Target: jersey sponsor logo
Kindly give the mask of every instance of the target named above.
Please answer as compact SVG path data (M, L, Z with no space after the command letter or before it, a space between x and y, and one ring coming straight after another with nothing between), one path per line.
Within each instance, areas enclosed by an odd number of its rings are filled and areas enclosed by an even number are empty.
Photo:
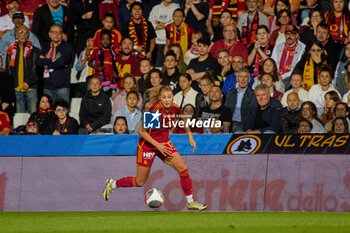
M161 127L161 114L158 109L157 112L144 112L143 117L143 128L146 129L160 129Z
M143 159L150 159L154 158L155 152L143 152Z

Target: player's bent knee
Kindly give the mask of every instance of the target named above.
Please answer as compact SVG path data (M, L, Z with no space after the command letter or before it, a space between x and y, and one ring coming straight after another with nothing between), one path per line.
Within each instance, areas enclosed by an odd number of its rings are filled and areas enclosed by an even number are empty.
M143 187L145 184L147 180L148 179L136 179L136 185L139 187Z
M186 170L187 170L187 168L186 164L184 164L177 167L178 172L182 172Z

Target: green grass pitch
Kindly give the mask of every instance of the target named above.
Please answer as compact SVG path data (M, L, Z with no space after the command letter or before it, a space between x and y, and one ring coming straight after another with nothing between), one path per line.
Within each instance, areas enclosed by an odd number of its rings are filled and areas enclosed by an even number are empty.
M0 233L17 232L45 233L52 232L74 232L78 233L85 232L93 233L104 232L111 232L115 233L126 232L140 232L144 233L149 232L153 233L168 232L184 233L207 232L215 233L222 232L243 233L247 232L258 233L280 233L284 232L297 233L327 233L350 232L350 213L318 213L306 212L302 213L270 212L2 212L0 215Z

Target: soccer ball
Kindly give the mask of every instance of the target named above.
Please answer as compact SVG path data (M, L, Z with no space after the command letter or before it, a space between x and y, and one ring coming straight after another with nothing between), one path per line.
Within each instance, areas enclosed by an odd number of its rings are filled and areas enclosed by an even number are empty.
M150 188L145 194L145 203L146 203L148 207L153 208L160 208L164 201L164 197L162 191L156 188Z

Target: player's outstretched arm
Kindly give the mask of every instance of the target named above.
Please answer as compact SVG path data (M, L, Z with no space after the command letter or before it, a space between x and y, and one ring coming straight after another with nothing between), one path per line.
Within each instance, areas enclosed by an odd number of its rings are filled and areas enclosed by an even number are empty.
M189 142L191 146L193 146L192 150L191 150L192 152L196 150L196 142L194 141L190 127L188 127L185 123L185 130L189 138Z
M159 150L162 154L166 156L172 152L169 147L166 146L166 143L160 143L153 139L147 131L147 129L144 129L142 125L139 129L139 135L148 142L150 143Z

